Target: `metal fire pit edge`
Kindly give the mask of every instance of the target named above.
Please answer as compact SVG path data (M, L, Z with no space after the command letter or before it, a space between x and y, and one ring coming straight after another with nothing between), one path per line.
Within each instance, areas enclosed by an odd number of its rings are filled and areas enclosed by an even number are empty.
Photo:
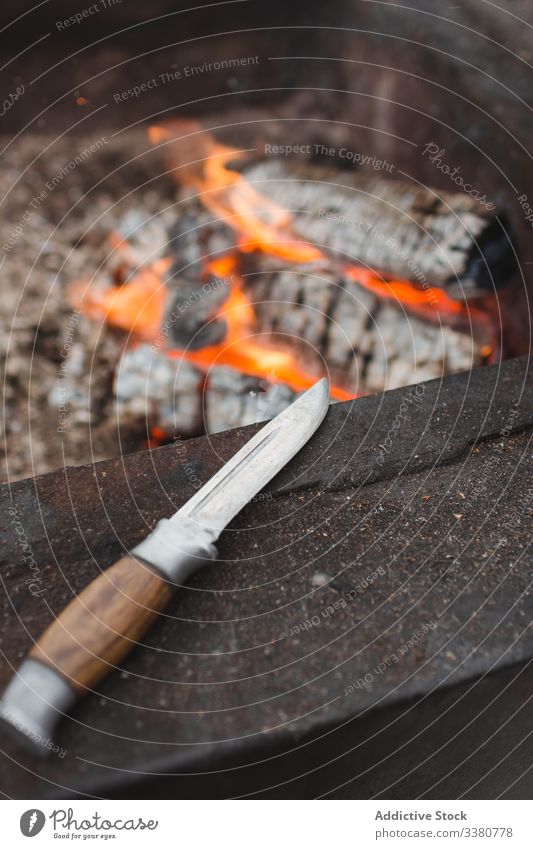
M471 372L333 406L316 437L233 524L221 541L220 560L193 579L135 652L63 723L49 762L38 763L2 736L1 790L14 798L209 796L375 796L413 798L425 794L439 798L531 794L525 776L526 701L531 690L531 603L527 594L530 579L532 386L527 357ZM3 609L1 687L55 613L125 548L136 544L154 523L186 501L255 430L253 426L78 468L71 468L1 487Z

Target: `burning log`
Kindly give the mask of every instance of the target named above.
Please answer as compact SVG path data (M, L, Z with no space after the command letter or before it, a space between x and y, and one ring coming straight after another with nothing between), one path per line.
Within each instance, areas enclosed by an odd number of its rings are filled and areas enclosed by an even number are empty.
M421 287L439 286L456 299L464 299L492 292L505 284L516 271L516 261L512 241L504 217L464 193L434 192L430 189L406 182L384 179L376 174L339 170L305 162L271 159L252 164L243 169L243 175L257 193L291 215L293 232L295 236L348 263L359 263L390 277L409 280Z
M210 133L199 128L172 123L151 129L152 140L168 142L167 156L180 184L196 192L210 212L234 230L241 246L247 251L256 249L293 263L323 261L326 253L334 263L362 266L373 273L413 283L420 288L440 287L451 297L462 300L490 293L507 283L517 270L513 241L508 229L505 215L498 215L492 203L483 203L465 193L436 192L417 184L387 179L375 173L338 169L306 161L286 159L266 159L245 163L240 151L218 143ZM191 142L197 146L201 156L192 154Z
M247 375L226 367L213 367L205 377L202 371L183 359L171 359L165 352L148 345L140 345L124 352L116 371L114 390L116 398L116 413L119 427L135 421L144 427L145 433L170 438L176 436L190 436L205 432L213 433L273 418L294 400L296 394L288 386Z
M205 432L215 433L252 423L266 421L276 416L295 399L296 395L286 384L271 382L240 373L230 368L221 367L212 369L207 378L204 400Z
M291 352L296 364L314 376L323 374L325 366L331 370L334 383L349 393L373 392L472 368L486 360L492 341L484 314L453 300L440 290L419 290L406 281L387 284L378 277L354 266L334 271L327 257L311 267L285 261L264 251L237 254L225 223L209 220L205 227L190 228L186 239L169 238L174 250L169 315L173 317L168 334L169 344L200 353L203 345L219 345L220 352L230 342L225 310L229 292L241 288L249 306L244 331L262 335L271 350ZM195 284L178 271L187 267L194 256L204 269L208 258L214 256L208 268L227 272L224 277L211 276L205 284L197 277ZM197 201L191 198L190 202L194 218ZM198 214L205 217L205 210L200 206ZM181 223L175 228L183 231L187 228ZM185 218L189 220L188 206Z
M185 214L180 217L169 233L169 245L172 251L173 262L165 281L169 291L161 330L168 347L196 350L221 343L228 333L227 321L217 316L229 295L233 278L232 274L233 264L231 258L235 249L235 237L230 229L212 217L196 199L186 199Z
M235 236L232 230L217 219L195 198L186 196L183 200L183 213L171 229L168 241L172 256L172 263L165 280L169 293L166 302L162 331L167 347L193 351L220 344L228 335L228 323L219 315L230 294L236 279L234 272L236 262L234 256L236 251Z

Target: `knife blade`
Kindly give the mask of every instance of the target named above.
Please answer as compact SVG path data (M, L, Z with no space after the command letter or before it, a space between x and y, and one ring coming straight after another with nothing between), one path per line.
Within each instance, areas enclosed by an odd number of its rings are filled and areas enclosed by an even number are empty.
M259 431L182 507L170 518L160 520L151 534L112 566L105 570L75 598L52 623L33 647L9 684L0 702L0 719L34 755L46 756L54 749L53 737L57 724L81 697L117 666L168 604L176 589L184 584L193 573L218 556L215 544L223 530L240 511L286 464L304 445L322 422L329 405L329 383L324 377Z

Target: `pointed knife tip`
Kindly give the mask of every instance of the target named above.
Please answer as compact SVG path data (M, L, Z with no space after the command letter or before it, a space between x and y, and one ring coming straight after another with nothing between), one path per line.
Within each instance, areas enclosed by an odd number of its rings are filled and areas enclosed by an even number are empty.
M301 397L306 399L307 403L311 402L313 407L322 418L325 414L329 406L330 398L330 385L327 377L323 377L314 383Z
M309 394L315 395L319 398L329 402L330 392L330 387L329 380L327 377L323 377L312 385L308 391Z

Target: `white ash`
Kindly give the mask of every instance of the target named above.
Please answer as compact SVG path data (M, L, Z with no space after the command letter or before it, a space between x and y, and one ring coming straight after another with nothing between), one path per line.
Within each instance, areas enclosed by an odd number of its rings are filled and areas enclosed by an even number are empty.
M203 375L196 367L185 361L170 358L165 352L148 345L140 345L124 352L116 371L113 387L116 403L116 411L118 422L125 418L146 422L148 428L155 426L162 428L170 436L175 435L188 436L198 431L200 415L200 390L203 379Z
M168 234L168 227L171 220L175 218L175 213L171 210L166 210L150 214L146 209L133 208L128 210L121 218L117 231L122 238L127 241L130 250L136 267L148 264L167 255L169 251ZM148 210L157 209L157 203L149 205Z
M114 373L123 348L123 339L121 333L106 325L98 325L86 317L79 316L73 329L66 331L71 342L62 349L64 356L57 369L54 383L48 395L48 400L51 407L64 412L66 421L71 428L80 425L96 425L107 412Z
M34 211L31 202L73 156L73 142L79 151L97 140L94 136L76 138L27 134L6 147L0 171L0 184L4 213L0 222L0 244L8 243L16 223L31 215L2 264L3 287L0 308L0 361L5 377L6 432L0 476L11 480L56 469L65 463L75 465L115 456L122 450L135 450L140 444L119 442L109 417L112 406L112 379L108 367L112 358L116 366L123 346L124 334L109 328L102 328L102 357L97 349L90 376L92 382L91 401L80 384L66 388L73 405L66 432L59 433L57 405L54 396L64 357L62 352L72 310L66 291L73 281L98 277L108 261L112 267L116 256L108 239L110 233L122 233L121 224L125 219L131 233L132 218L127 217L131 211L149 221L151 248L164 246L168 229L176 216L172 206L175 191L169 178L152 179L164 170L156 150L139 159L138 153L146 150L145 130L133 131L114 137L72 173ZM132 238L134 261L146 254L144 237L139 229ZM71 352L72 364L67 380L74 379L76 353ZM89 331L81 327L76 341L81 341ZM92 405L102 387L98 404Z

